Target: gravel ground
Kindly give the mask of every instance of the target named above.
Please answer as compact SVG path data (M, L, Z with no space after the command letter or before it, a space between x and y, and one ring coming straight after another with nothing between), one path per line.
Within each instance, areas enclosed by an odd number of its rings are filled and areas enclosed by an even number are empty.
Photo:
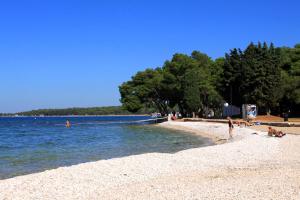
M152 153L86 163L13 178L0 181L0 199L90 199L223 199L300 199L300 136L294 135L288 135L282 138L268 137L265 133L245 128L234 128L234 139L223 144L181 151L174 154ZM169 127L186 130L210 137L217 141L228 138L228 127L224 124L197 122L166 122L159 126Z

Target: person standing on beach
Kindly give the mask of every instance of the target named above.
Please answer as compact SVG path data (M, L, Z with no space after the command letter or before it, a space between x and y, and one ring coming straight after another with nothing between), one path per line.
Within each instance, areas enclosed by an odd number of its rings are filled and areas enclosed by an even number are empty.
M229 117L227 117L228 121L229 129L229 133L230 139L233 138L232 134L233 128L234 128L232 119Z

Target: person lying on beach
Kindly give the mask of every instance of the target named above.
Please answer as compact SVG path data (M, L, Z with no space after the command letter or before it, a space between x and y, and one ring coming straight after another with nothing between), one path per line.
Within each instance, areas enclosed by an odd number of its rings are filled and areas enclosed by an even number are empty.
M284 133L281 131L277 131L277 135L276 133L275 137L281 137L287 134L285 133Z
M281 136L287 135L281 131L278 131L272 128L273 127L268 127L268 136L283 137Z
M240 128L242 124L243 125L246 127L247 126L252 126L253 124L254 123L250 123L246 121L240 120L235 121L233 122L236 123Z

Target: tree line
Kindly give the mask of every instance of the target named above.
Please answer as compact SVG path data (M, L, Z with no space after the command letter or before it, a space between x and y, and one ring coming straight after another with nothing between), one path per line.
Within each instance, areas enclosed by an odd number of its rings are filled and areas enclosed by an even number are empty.
M16 113L16 114L26 116L38 116L42 115L47 116L55 116L76 115L127 115L134 114L120 106L107 106L105 107L99 107L79 108L75 108L55 109L41 109L23 112ZM152 112L152 111L153 110L144 108L145 109L140 109L136 114L144 114Z
M232 49L222 57L213 60L207 55L198 51L194 51L189 55L178 53L164 63L162 67L152 68L137 72L131 79L118 87L121 95L121 102L124 108L131 112L137 112L144 107L155 108L160 112L164 114L174 110L179 110L185 116L194 113L200 116L206 116L209 110L214 110L215 113L221 113L224 102L240 107L243 104L256 104L261 114L269 113L274 114L279 114L284 112L288 112L295 115L299 114L300 102L300 44L296 45L292 48L286 47L276 47L272 44L262 43L258 42L257 44L251 43L243 51L239 48Z

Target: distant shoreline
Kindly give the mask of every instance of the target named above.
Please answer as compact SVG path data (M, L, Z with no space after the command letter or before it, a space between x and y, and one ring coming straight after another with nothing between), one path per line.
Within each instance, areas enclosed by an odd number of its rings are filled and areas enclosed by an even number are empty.
M210 129L205 126L194 128L192 123L182 122L169 121L167 122L158 124L156 125L165 128L179 131L183 131L191 133L205 138L209 138L213 143L217 145L226 143L227 141L227 132L225 129L224 132L221 131L216 134L217 133L212 133Z
M35 116L33 117L42 116L68 116L66 117L73 116L126 116L138 116L149 115L155 111L151 109L143 108L136 112L130 112L122 107L123 106L104 106L100 107L79 107L59 108L55 108L39 109L27 111L18 112L4 113L0 113L0 116Z
M24 117L36 117L40 118L47 117L102 117L109 116L107 117L112 116L110 117L117 116L150 116L152 115L144 114L128 115L116 115L110 114L108 115L47 115L43 116L27 115L22 115L14 116L16 115L6 116L0 116L1 117L13 117L17 118Z

